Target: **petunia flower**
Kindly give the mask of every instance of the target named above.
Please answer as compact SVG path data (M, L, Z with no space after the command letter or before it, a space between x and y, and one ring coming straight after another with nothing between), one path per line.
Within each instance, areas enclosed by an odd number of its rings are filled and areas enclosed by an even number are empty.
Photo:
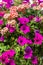
M20 28L21 31L25 34L29 33L30 31L30 27L26 25L22 25Z
M3 20L0 20L0 25L3 25Z
M13 33L15 31L15 27L12 26L8 24L6 26L9 30L10 33Z
M40 22L41 20L37 15L34 20L37 22Z
M32 44L32 40L31 39L27 39L27 44Z
M6 52L4 52L1 56L1 61L4 65L4 63L8 63L9 61L8 57Z
M13 3L14 5L14 1L12 0L1 0L6 3L5 7L8 8L10 8Z
M37 65L38 63L38 58L35 56L34 55L31 59L33 65Z
M16 65L14 60L12 59L10 59L9 63L6 63L6 65Z
M29 19L25 17L22 17L18 18L19 23L22 24L27 24L29 21Z
M32 47L27 46L25 49L24 56L25 59L30 59L32 57L33 51L31 48Z
M3 17L5 13L5 11L0 11L0 17Z
M42 43L43 38L41 34L36 32L35 35L34 40L34 44L36 44L41 45Z
M4 52L3 52L1 56L0 57L0 61L5 64L5 63L9 63L10 59L16 54L14 50L12 49L9 50Z
M4 42L4 36L0 36L0 41L3 42Z
M34 17L34 15L31 15L27 18L31 21Z
M27 42L27 39L23 36L19 36L17 40L17 42L20 46L24 46Z
M12 58L16 53L15 50L11 49L7 51L6 51L8 58Z
M43 2L43 0L38 0L39 4Z
M26 1L27 2L31 2L28 0L24 0L24 3Z

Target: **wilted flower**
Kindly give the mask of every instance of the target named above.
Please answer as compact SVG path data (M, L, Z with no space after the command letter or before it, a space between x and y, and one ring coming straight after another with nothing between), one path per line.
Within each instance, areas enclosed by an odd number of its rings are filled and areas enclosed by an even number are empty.
M30 27L26 25L22 25L20 28L21 31L25 34L29 33L30 31Z
M38 6L34 6L33 9L36 10L41 10L41 8L39 4Z
M26 59L30 59L32 57L33 51L31 48L32 47L27 46L25 50L24 57Z
M8 20L7 23L7 25L14 26L16 25L16 20Z
M30 8L32 6L28 3L23 3L17 7L18 12L24 12L25 10Z
M11 6L10 9L10 14L12 12L16 12L17 10L17 6Z
M10 19L17 18L18 16L18 12L11 12L10 15Z
M7 14L4 14L3 18L8 19L10 17L10 13L5 13Z
M7 33L8 32L8 28L6 27L4 27L1 31L2 36L3 35Z

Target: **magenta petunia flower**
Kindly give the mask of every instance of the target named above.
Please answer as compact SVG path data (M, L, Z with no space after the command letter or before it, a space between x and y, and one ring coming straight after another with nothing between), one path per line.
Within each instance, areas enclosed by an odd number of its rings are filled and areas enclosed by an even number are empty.
M1 2L0 7L1 9L3 5L3 4Z
M16 54L14 50L12 49L9 50L4 52L3 52L1 56L0 57L0 61L3 63L9 63L10 58L11 58Z
M10 59L9 63L6 63L6 65L16 65L14 60L12 59Z
M15 27L12 26L8 24L6 26L9 30L10 34L11 33L15 32Z
M1 0L6 3L6 7L5 5L6 8L10 8L13 3L14 5L14 0Z
M17 40L17 44L18 42L20 46L24 46L27 42L27 39L23 36L19 36Z
M31 8L32 7L36 6L36 4L31 4Z
M5 13L6 12L2 11L0 13L0 17L3 17Z
M3 20L0 20L0 25L3 25Z
M27 44L32 44L32 40L31 39L27 39Z
M16 30L15 29L14 27L10 27L9 30L10 33L12 33Z
M29 0L25 0L23 1L30 2Z
M3 42L4 42L4 36L0 36L0 41Z
M9 61L8 57L6 52L4 52L1 56L1 61L4 65L4 63L8 63Z
M43 38L41 34L36 32L35 35L34 40L34 44L36 44L41 45L42 43Z
M8 58L12 58L16 53L13 49L9 49L11 50L6 51Z
M27 24L29 21L29 19L25 17L22 17L18 18L19 23L22 24Z
M21 31L25 34L29 33L30 31L30 27L26 25L22 25L20 28Z
M43 0L38 0L39 4L43 2Z
M32 47L27 46L25 50L24 57L26 59L30 59L32 57L33 51L31 48Z
M31 21L34 17L34 15L31 15L27 18Z
M32 64L34 65L37 65L38 63L38 58L35 56L33 56L31 62L32 60Z

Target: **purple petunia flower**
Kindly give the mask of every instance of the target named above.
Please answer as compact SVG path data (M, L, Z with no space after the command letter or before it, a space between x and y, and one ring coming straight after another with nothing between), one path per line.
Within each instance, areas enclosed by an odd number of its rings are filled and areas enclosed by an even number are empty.
M14 5L14 1L12 0L1 0L6 3L6 8L10 8L13 3Z
M12 26L8 24L6 26L9 30L10 33L13 33L15 31L15 27Z
M26 59L30 59L32 57L33 51L31 48L32 47L27 46L25 50L24 57Z
M4 42L4 36L0 36L0 41L3 42Z
M14 60L12 59L8 62L10 63L6 63L6 65L16 65Z
M19 36L17 40L17 44L18 42L20 46L24 46L27 42L27 39L23 36Z
M33 56L31 62L32 60L32 64L35 65L36 64L37 65L38 63L38 58L35 56Z
M18 18L19 23L22 24L27 24L29 21L29 19L25 17L20 17L22 18Z
M30 27L26 25L22 25L20 28L21 31L25 34L29 33L30 31Z
M0 20L0 25L3 25L3 20Z
M41 32L38 30L33 31L36 33L37 33Z
M36 44L41 45L42 43L43 38L41 34L36 32L35 35L34 40L34 44Z

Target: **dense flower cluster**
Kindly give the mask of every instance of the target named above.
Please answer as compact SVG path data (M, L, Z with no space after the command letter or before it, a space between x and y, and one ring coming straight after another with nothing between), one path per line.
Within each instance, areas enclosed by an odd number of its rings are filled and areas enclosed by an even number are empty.
M39 59L40 59L40 55L41 56L43 56L43 54L41 55L42 51L41 53L39 49L41 49L39 48L43 49L42 46L43 48L43 9L42 11L43 7L43 1L41 1L39 0L38 5L36 1L34 2L36 3L30 4L30 1L28 0L24 0L20 3L22 4L16 5L18 6L15 5L13 0L2 0L2 2L0 4L0 45L1 43L0 47L1 49L0 50L1 50L0 53L1 51L0 56L0 63L4 64L5 65L21 65L19 64L25 65L29 65L29 63L34 65L42 65L42 63ZM1 47L2 45L7 48L3 49ZM24 60L23 63L21 61ZM28 60L29 62L28 64L27 62ZM27 63L24 64L25 61ZM40 63L41 63L41 64L37 64Z

